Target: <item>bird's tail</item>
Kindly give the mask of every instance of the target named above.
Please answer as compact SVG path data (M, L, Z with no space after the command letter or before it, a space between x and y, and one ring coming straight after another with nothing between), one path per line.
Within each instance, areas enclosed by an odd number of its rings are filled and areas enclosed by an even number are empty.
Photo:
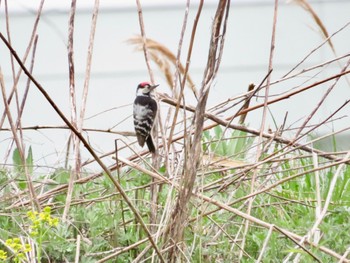
M155 148L152 137L150 136L152 135L149 135L146 140L147 145L150 152L154 153L155 152Z

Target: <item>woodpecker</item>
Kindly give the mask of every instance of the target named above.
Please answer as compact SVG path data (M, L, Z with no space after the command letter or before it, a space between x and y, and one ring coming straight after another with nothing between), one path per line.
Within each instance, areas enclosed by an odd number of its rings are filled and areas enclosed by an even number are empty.
M157 102L151 97L151 93L158 85L152 85L147 82L143 82L138 85L136 93L136 98L134 102L133 109L134 125L138 142L141 147L146 143L150 152L155 153L155 148L151 134L151 131L153 127L157 111Z

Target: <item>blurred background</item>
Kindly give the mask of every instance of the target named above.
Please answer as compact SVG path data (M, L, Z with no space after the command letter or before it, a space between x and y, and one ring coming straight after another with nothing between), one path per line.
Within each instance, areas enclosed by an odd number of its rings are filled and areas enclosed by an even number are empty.
M140 34L138 15L135 1L113 1L101 0L94 44L89 90L84 128L133 132L132 105L138 83L150 80L143 54L126 41ZM350 0L325 0L320 1L308 1L321 20L330 36L338 31L332 38L334 49L327 43L319 47L326 40L312 14L295 1L280 1L278 16L272 77L272 82L279 80L306 57L310 55L291 75L344 55L350 55L350 34L349 21ZM250 83L260 84L268 71L274 4L273 0L237 0L232 2L223 58L219 73L210 93L208 104L209 108L232 97L245 93ZM46 0L38 26L38 40L33 74L64 113L70 118L68 57L67 52L70 1L64 0L58 1ZM146 36L164 45L176 55L187 1L163 1L143 0L142 4ZM32 147L36 164L50 168L63 166L70 131L61 129L40 129L24 131L25 147ZM281 125L288 111L286 126L292 129L300 126L333 82L327 82L284 102L269 106L268 127L274 132ZM84 80L94 0L77 1L77 8L74 33L74 58L78 111L80 106ZM22 59L29 42L40 1L8 0L9 28L12 45ZM211 27L217 2L207 0L204 5L196 35L189 73L199 90L207 58ZM39 126L62 126L63 122L35 87L31 85L22 119L22 127ZM339 73L349 59L345 58L272 86L270 92L271 98L300 86L305 86ZM323 120L350 98L349 82L344 76L309 123L316 124ZM350 107L346 106L333 117L333 121L314 131L314 136L320 136L349 127ZM84 134L97 152L101 154L114 150L115 134L90 132ZM6 90L9 94L13 86L13 78L10 53L2 42L0 48L0 65L4 76ZM180 61L185 64L190 36L199 1L191 1L188 22ZM326 140L316 146L328 151L349 149L349 131L337 135L337 145ZM0 163L11 162L11 157L6 158L12 138L11 132L0 131ZM152 63L156 83L160 84L159 91L170 95L171 91L162 72ZM261 109L248 114L245 124L254 129L259 129L262 116ZM6 21L4 0L0 6L0 31L6 36ZM28 79L22 74L17 88L22 95ZM191 91L186 91L186 103L194 105L196 101ZM4 113L4 103L0 100L0 111ZM162 112L166 112L167 106L161 103ZM83 152L83 160L91 156ZM10 127L6 120L2 128ZM15 73L20 68L14 63ZM124 140L134 141L134 136ZM30 58L25 65L30 66Z

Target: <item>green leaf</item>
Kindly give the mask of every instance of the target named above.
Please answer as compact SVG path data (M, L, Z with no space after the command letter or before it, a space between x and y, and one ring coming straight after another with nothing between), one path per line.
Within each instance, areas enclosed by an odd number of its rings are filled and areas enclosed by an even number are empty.
M23 166L20 155L19 150L16 148L13 153L12 160L13 158L14 169L16 173L22 173L23 171Z
M222 135L222 131L223 133L221 126L217 126L215 127L214 128L215 138L218 139L220 139Z
M166 166L162 166L159 168L159 172L162 174L164 174L166 171Z
M27 187L27 183L24 181L20 181L18 184L18 185L21 190L25 190Z
M32 174L33 172L33 159L32 148L30 145L28 152L28 154L26 160L26 166L27 164L29 174Z

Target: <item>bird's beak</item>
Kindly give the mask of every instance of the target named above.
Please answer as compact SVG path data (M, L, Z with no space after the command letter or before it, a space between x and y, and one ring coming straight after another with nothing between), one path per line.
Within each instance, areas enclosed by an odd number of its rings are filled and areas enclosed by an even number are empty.
M155 89L155 88L159 86L159 84L155 85L154 85L149 88L150 90L151 91Z

